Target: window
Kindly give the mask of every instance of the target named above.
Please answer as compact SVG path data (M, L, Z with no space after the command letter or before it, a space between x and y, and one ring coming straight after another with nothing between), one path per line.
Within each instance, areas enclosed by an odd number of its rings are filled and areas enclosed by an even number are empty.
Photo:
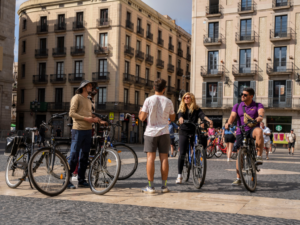
M161 52L162 51L158 50L158 59L161 59Z
M22 43L22 53L26 53L26 42L25 39Z
M139 41L137 41L137 46L136 47L137 51L140 51L141 47L141 42Z
M104 104L102 105L106 104L106 100L107 96L106 98L107 94L107 90L106 87L101 87L99 88L98 99L98 104L101 104L99 105Z
M211 22L213 23L209 23L208 28L208 38L209 38L208 42L216 42L216 38L217 40L219 36L219 23L217 22Z
M76 43L76 48L79 49L83 48L83 35L76 35L75 40L76 38L76 42L75 45Z
M218 72L218 51L209 51L208 54L208 74L217 74Z
M142 22L140 18L138 18L137 21L137 30L138 28L137 32L138 32L142 31L140 29L142 26Z
M180 68L181 68L181 60L178 60L178 62L177 67Z
M46 70L46 63L39 63L39 75L40 79L44 78L45 80Z
M169 64L172 64L172 57L173 56L169 55Z
M135 105L139 105L139 91L135 91Z
M81 61L75 61L75 72L74 70L75 74L75 80L76 78L80 78L82 77L83 69L83 62Z
M167 86L169 86L170 88L171 84L171 76L168 76L168 82Z
M206 87L207 91L206 95L207 97L206 102L209 106L209 104L217 103L218 95L218 83L216 82L210 82L212 83L207 83L207 89Z
M241 0L241 11L247 11L252 9L252 0Z
M146 45L146 55L150 55L150 45Z
M79 27L83 26L83 12L77 12L76 15L76 23L77 27Z
M186 86L186 92L189 92L189 83L187 81Z
M187 64L186 67L186 72L189 72L189 64Z
M140 77L140 66L138 65L136 65L136 77Z
M41 17L40 19L41 31L44 32L42 31L47 31L47 17Z
M149 24L147 24L147 38L151 32L151 25Z
M189 55L190 51L190 46L187 46L187 52Z
M150 69L148 68L146 68L145 78L147 82L148 81L150 76Z
M128 104L128 89L124 89L124 103L125 105Z
M57 53L65 54L63 53L65 53L65 49L64 40L66 38L62 37L57 37Z
M251 34L252 20L250 19L243 19L245 20L241 20L240 35L240 40L251 40Z
M128 74L129 74L129 72L130 66L129 68L130 65L128 61L125 61L125 73Z
M286 86L286 82L285 80L281 81L274 80L273 83L274 83L273 90L273 105L279 105L286 102L286 91L287 93Z
M287 66L287 47L278 47L274 48L274 64L273 68L274 72L286 72Z
M131 13L129 12L128 11L126 15L127 21L131 21Z
M126 46L130 46L130 36L126 35Z
M107 22L108 16L108 9L101 9L100 12L100 17L101 21Z
M181 42L178 42L178 49L181 49Z
M239 64L240 62L239 68L239 72L242 73L246 73L251 72L251 49L241 49L240 52L240 57Z
M282 15L284 16L276 16L275 19L275 37L287 37L287 15Z
M25 100L25 89L21 89L21 104L24 104Z
M161 73L159 72L157 72L157 79L161 78Z
M56 105L55 103L56 108L62 108L62 104L61 104L63 101L63 88L55 88L55 101Z
M179 91L181 87L180 83L180 79L177 79L177 88Z
M145 93L145 99L149 97L149 94L147 93Z
M22 78L24 78L26 73L26 68L25 64L22 64L21 75L22 73Z
M64 63L62 62L57 62L56 73L57 74L56 77L58 79L63 79L64 69Z
M100 59L99 62L99 76L106 76L107 70L107 59Z
M40 41L40 47L41 53L44 52L45 52L47 43L47 39L45 38L41 38Z
M27 20L25 19L23 19L23 30L27 29Z
M162 31L160 29L158 32L158 38L161 39L162 39Z
M38 91L38 102L45 102L45 88L39 88Z
M170 35L169 40L169 44L172 45L172 37Z
M276 7L287 6L288 6L288 1L286 0L276 0Z
M108 33L100 33L100 39L99 44L100 42L100 47L107 47L108 45Z
M63 14L59 15L58 16L58 29L65 29L65 15Z

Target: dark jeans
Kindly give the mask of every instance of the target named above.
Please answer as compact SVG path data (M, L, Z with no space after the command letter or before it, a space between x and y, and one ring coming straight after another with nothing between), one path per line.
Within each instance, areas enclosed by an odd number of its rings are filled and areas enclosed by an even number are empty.
M178 174L182 174L183 169L184 165L184 160L186 156L186 155L189 151L189 144L191 144L191 146L194 146L195 135L190 138L190 142L192 143L189 143L189 137L185 135L179 135L179 142L180 154L178 160Z
M88 164L88 159L91 146L91 142L92 130L74 130L74 129L70 132L72 132L72 136L71 151L69 160L70 170L70 174L71 174L75 171L77 163L78 163L78 159L79 157L78 176L78 182L80 183L84 182L85 178L85 174Z

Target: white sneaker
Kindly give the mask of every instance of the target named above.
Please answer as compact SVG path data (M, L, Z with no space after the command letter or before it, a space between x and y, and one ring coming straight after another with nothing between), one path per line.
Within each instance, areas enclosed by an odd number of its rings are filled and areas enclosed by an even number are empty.
M272 152L269 152L269 154L272 154Z
M155 192L155 188L154 187L152 188L148 186L143 189L142 190L143 193L154 194Z
M78 181L78 176L73 176L72 179L72 181Z
M183 178L179 178L179 176L176 181L176 184L182 184L183 182L182 183Z
M227 158L227 162L230 162L231 161L230 158Z
M170 192L171 191L167 188L169 187L162 186L161 188L161 192L164 193Z

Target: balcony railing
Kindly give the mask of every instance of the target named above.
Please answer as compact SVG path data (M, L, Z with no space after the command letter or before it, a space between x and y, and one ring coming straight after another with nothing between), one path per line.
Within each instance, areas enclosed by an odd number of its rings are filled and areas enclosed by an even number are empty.
M68 79L70 83L79 83L85 79L85 74L83 73L71 73L70 75L69 73Z
M145 88L150 89L152 89L154 85L154 81L152 81L148 79L146 79Z
M70 107L70 103L68 102L51 102L49 103L48 104L48 111L69 111Z
M126 55L132 58L134 55L134 48L133 48L129 46L125 46L125 52L124 50L125 55Z
M153 34L152 33L148 31L147 33L146 31L146 39L150 41L153 41Z
M133 31L134 27L134 25L130 20L126 20L126 29L131 30L129 31Z
M273 10L281 9L290 8L292 4L291 5L291 0L272 0L272 6Z
M54 84L57 83L61 84L62 83L66 83L66 74L51 74L50 77L50 83Z
M36 49L35 52L35 58L47 58L48 56L48 49Z
M203 43L205 46L216 45L220 45L222 44L222 40L223 38L222 34L217 35L213 36L205 35L203 37Z
M71 55L74 56L81 56L85 54L85 46L73 46L75 47L71 47Z
M178 49L178 53L177 51L178 56L183 57L183 50L182 49Z
M107 55L109 54L109 50L107 46L95 45L94 49L94 53L97 55Z
M62 32L66 31L66 23L58 23L54 25L54 31L57 32Z
M141 106L139 105L127 103L121 102L106 102L102 103L98 103L96 106L96 111L100 111L115 112L131 112L131 113L135 112L139 112Z
M135 55L136 59L141 60L139 61L143 61L145 57L145 55L142 51L138 50L136 50L136 54Z
M110 73L108 72L95 72L93 73L92 74L92 80L95 82L99 82L108 83L110 79L110 75L109 77Z
M280 31L277 31L273 29L274 30L270 30L270 40L273 41L278 41L291 40L292 36L291 28L288 27L288 29L287 27L285 31L285 29Z
M110 25L110 19L108 18L99 18L101 19L97 19L97 26L98 28L109 27Z
M276 97L268 98L268 107L271 108L292 108L292 98L288 98L285 96L281 97Z
M246 1L242 2L244 3L240 2L238 4L238 12L239 14L250 13L254 12L254 5L252 1L253 0L250 0Z
M142 78L138 76L135 76L135 85L140 86L145 86L146 84L146 79Z
M222 108L223 106L223 98L219 97L202 97L202 107L205 108Z
M158 68L163 69L164 67L164 61L160 59L157 59L156 66Z
M124 73L123 76L123 81L124 83L133 84L135 83L135 76L128 73Z
M170 64L168 64L167 70L169 71L167 72L173 73L174 71L174 65Z
M292 74L294 70L294 64L291 62L276 62L274 63L267 63L267 74L270 75L279 75L281 74L285 75Z
M151 66L153 63L153 56L152 56L148 54L146 54L146 58L145 59L146 63L150 64Z
M167 94L172 95L176 92L176 88L174 87L168 86L167 89Z
M189 61L191 61L191 55L188 53L187 52L186 59Z
M206 76L222 76L224 72L224 68L223 65L214 65L212 66L201 66L201 76L205 77Z
M238 64L232 65L232 74L235 76L247 76L252 75L254 76L257 72L257 66L256 64L252 64L248 63L250 64Z
M47 84L48 82L48 75L33 75L33 83L36 84Z
M85 29L86 23L82 21L77 21L73 22L73 29L74 31L83 30Z
M47 112L48 108L48 103L46 102L39 102L41 103L37 106L36 106L30 102L30 110L40 112Z
M190 80L190 76L190 72L186 72L189 73L189 74L186 75L186 79L189 80Z
M37 33L40 34L48 33L48 25L46 24L42 25L38 25L37 28Z
M237 44L248 43L253 43L255 42L255 38L256 34L253 30L251 33L246 34L242 34L238 32L236 32L235 37L235 41Z
M177 76L183 76L183 69L181 68L177 68L176 73Z
M169 43L169 47L168 50L172 52L174 52L174 45L170 44Z
M158 45L162 47L163 47L164 43L164 40L160 37L158 37L157 42Z
M212 17L221 16L221 12L220 8L221 8L219 4L218 5L214 5L206 6L206 17Z
M52 55L54 57L62 57L66 56L66 48L53 48Z
M137 27L137 35L142 36L140 37L144 37L144 29L142 27L138 26Z

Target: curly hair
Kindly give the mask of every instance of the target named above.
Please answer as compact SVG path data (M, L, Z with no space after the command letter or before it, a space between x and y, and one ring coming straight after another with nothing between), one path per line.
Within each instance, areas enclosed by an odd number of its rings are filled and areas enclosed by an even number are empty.
M190 93L191 92L186 92L183 96L181 100L180 107L179 105L178 113L181 112L185 113L186 112L186 108L187 108L185 103L184 100L184 99L186 95L190 95L191 99L191 104L189 110L191 114L192 114L194 110L198 110L199 108L197 104L196 103L194 94Z

